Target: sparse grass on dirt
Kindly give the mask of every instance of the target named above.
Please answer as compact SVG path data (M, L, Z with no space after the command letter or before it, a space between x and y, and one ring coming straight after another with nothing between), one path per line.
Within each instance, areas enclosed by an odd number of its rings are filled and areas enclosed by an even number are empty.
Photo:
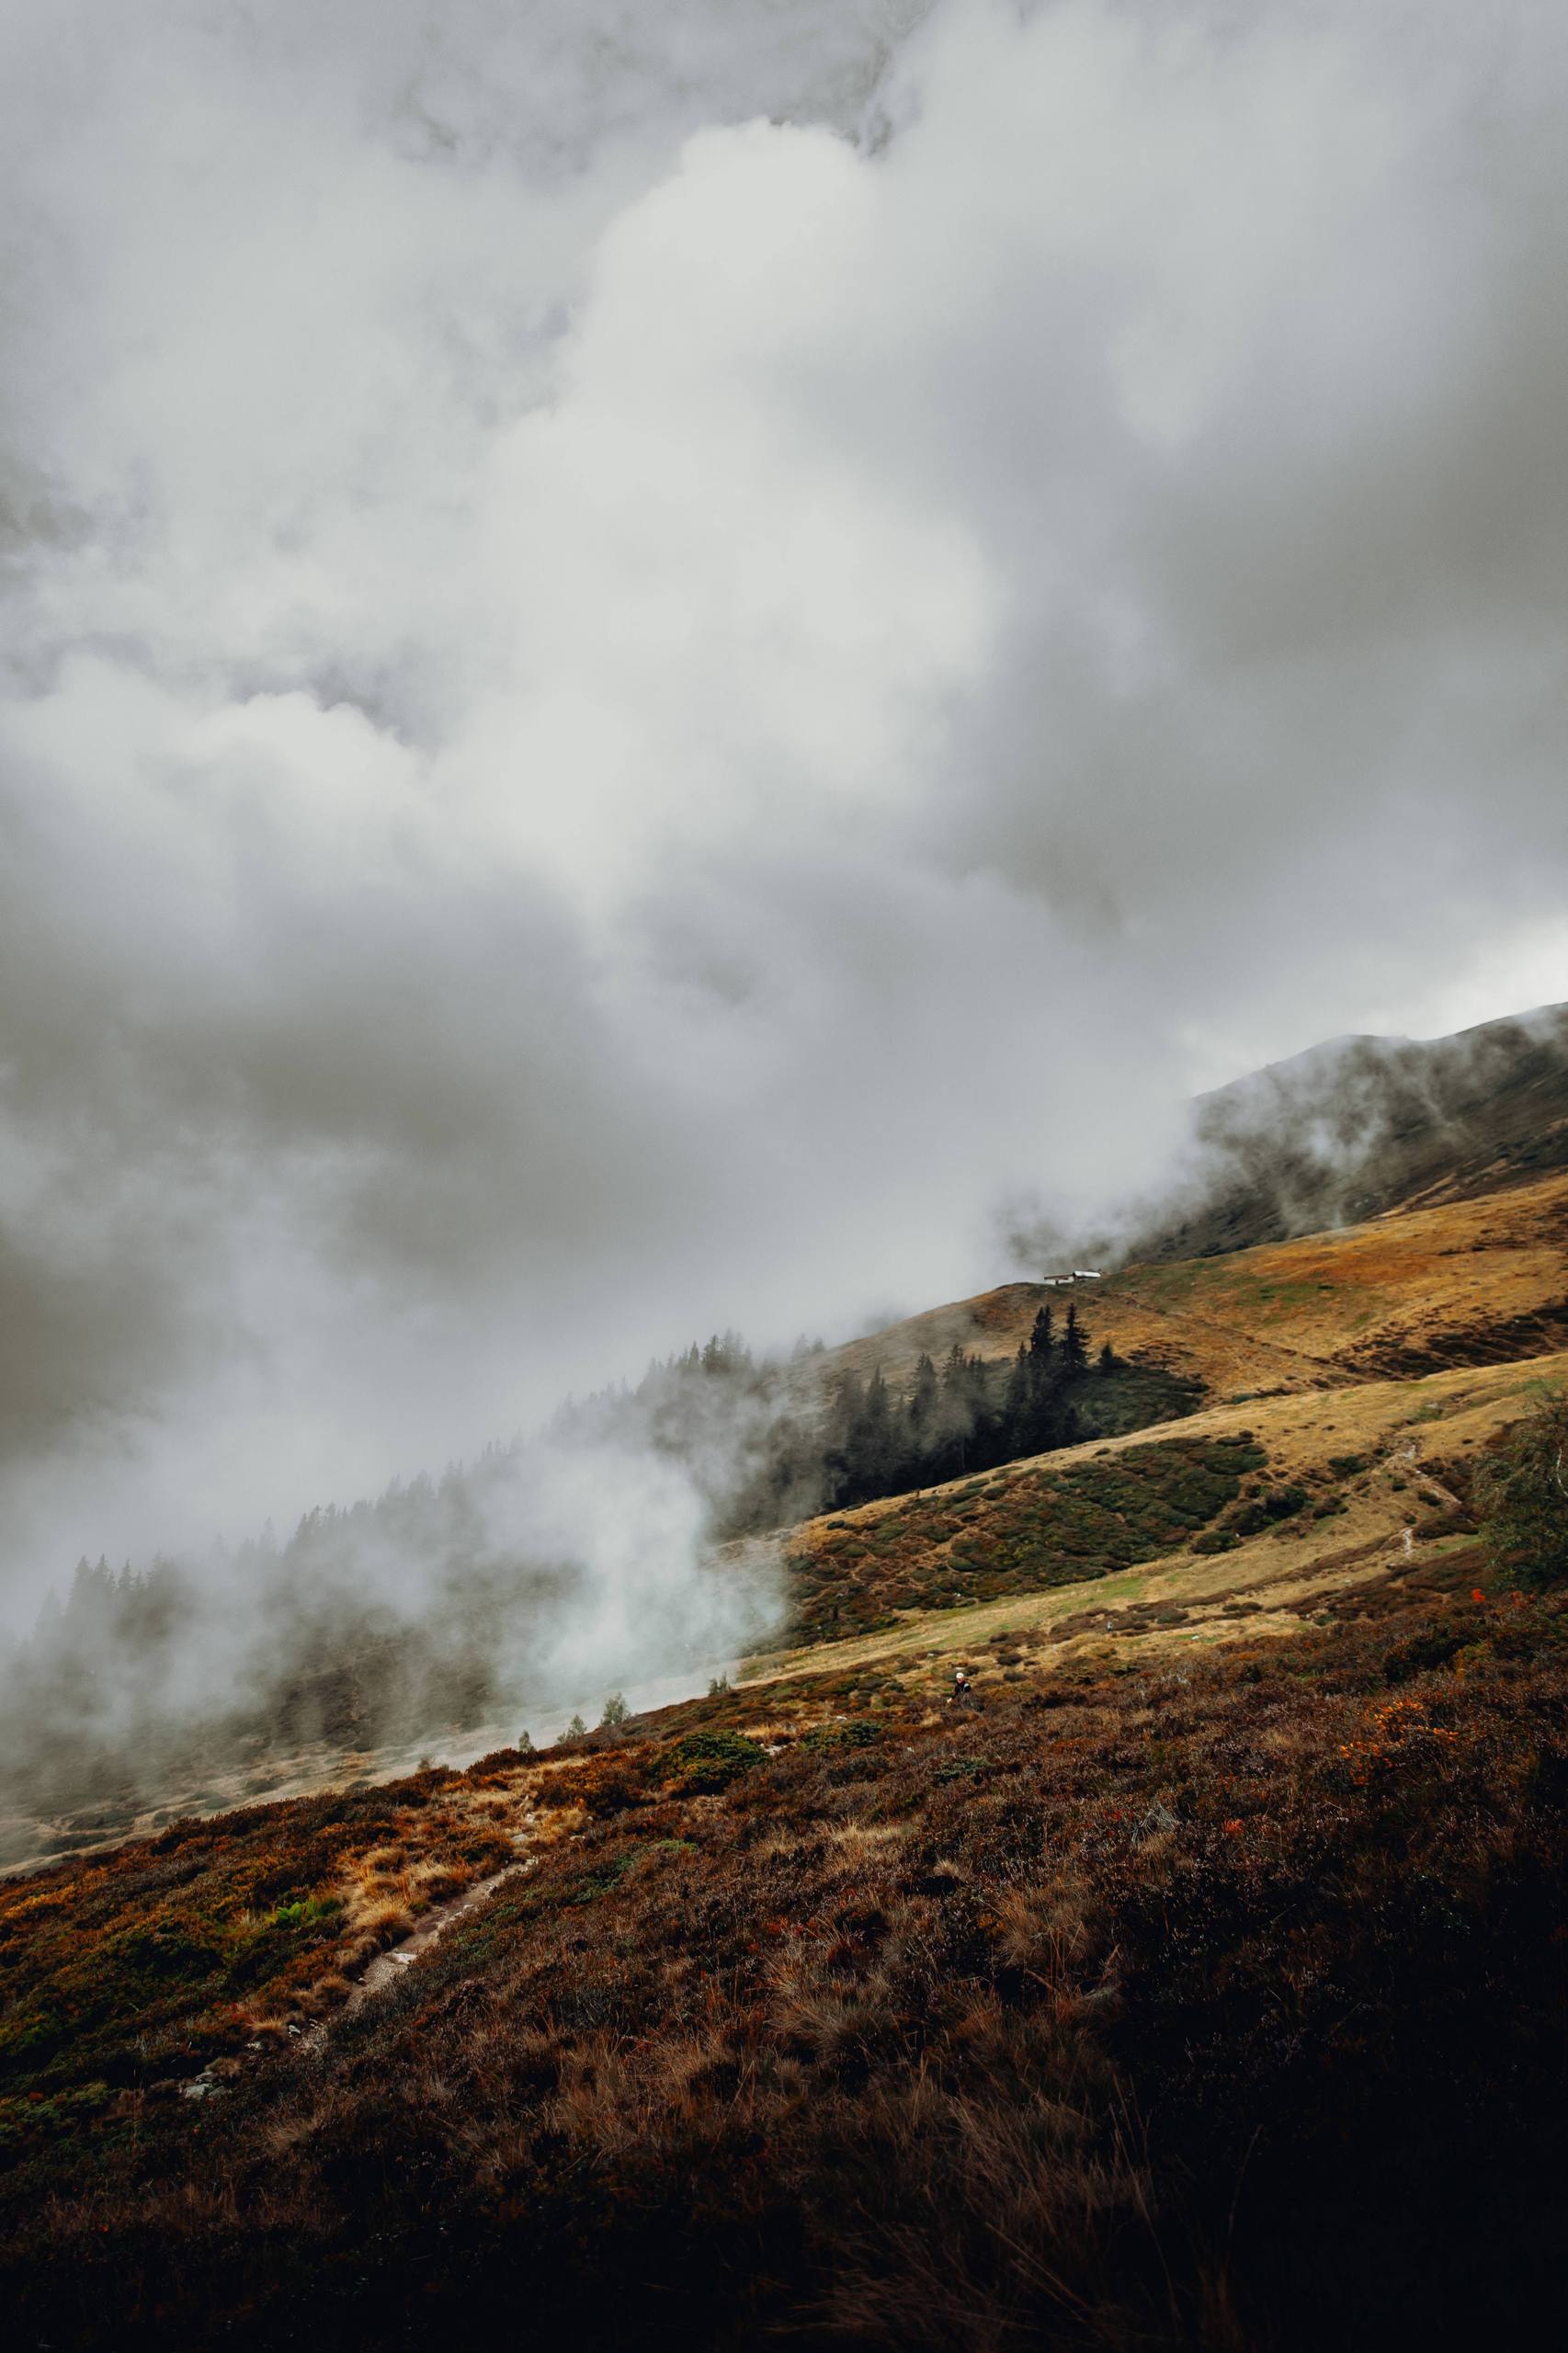
M1222 1350L1233 1337L1291 1352L1304 1360L1292 1375L1282 1357L1278 1370L1289 1385L1331 1383L1349 1374L1377 1378L1482 1364L1561 1348L1568 1337L1562 1246L1568 1216L1568 1177L1561 1175L1501 1194L1398 1212L1344 1229L1211 1257L1131 1267L1108 1288L1101 1315L1119 1349L1131 1346L1132 1333L1119 1317L1151 1310L1166 1321L1172 1346L1218 1389L1223 1388Z

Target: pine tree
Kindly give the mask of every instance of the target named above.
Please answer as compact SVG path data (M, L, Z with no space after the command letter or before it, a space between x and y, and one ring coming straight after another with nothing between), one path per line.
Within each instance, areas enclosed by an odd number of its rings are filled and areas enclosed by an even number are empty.
M937 1417L940 1393L936 1367L928 1353L923 1352L918 1360L907 1411L913 1451L917 1457L923 1453Z
M889 1493L894 1485L899 1449L893 1423L891 1399L881 1370L878 1365L866 1390L863 1407L856 1435L856 1453L858 1488L864 1500Z
M992 1394L991 1366L978 1351L968 1359L968 1395L971 1415L969 1466L974 1469L989 1468L1005 1457L1006 1442L1004 1428Z
M1069 1305L1062 1348L1063 1367L1069 1379L1076 1378L1085 1370L1087 1362L1087 1338L1079 1324L1075 1302Z
M1009 1454L1027 1452L1030 1427L1033 1391L1031 1358L1028 1347L1021 1343L1009 1371L1003 1406L1003 1426Z
M936 1443L932 1449L932 1474L937 1481L956 1474L970 1467L974 1415L973 1379L971 1366L960 1343L955 1341L945 1357L942 1369Z
M863 1416L865 1390L858 1375L846 1370L832 1385L823 1438L824 1486L829 1508L841 1508L858 1499L855 1486L858 1475L858 1438Z

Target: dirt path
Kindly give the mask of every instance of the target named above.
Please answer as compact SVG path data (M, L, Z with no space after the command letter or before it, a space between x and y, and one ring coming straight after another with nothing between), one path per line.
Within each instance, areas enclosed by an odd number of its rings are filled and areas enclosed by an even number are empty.
M406 1938L375 1957L337 2009L308 2029L290 2026L290 2049L321 2055L336 2023L390 1988L422 1954L431 1949L448 1928L480 1907L502 1884L534 1869L536 1857L526 1853L427 1913ZM248 2056L261 2053L266 2046L258 2040L247 2043L244 2053L228 2053L211 2061L197 2075L180 2086L181 2097L193 2102L224 2095L233 2078L244 2070Z
M434 1946L447 1929L479 1907L500 1885L534 1869L535 1857L526 1854L483 1880L472 1883L458 1896L428 1912L410 1935L378 1956L366 1968L337 2011L302 2040L313 2045L322 2040L337 2020L349 2016L399 1980L404 1971Z

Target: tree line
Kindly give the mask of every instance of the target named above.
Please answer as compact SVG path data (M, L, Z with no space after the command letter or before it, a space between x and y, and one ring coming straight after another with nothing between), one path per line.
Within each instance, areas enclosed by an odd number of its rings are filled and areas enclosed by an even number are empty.
M716 1459L708 1440L721 1425L736 1441L710 1494L716 1533L732 1538L948 1480L1078 1441L1100 1427L1096 1384L1128 1369L1108 1343L1096 1352L1074 1302L1059 1327L1050 1303L1039 1310L1028 1337L1010 1362L988 1359L955 1342L940 1361L923 1352L907 1390L895 1390L879 1367L867 1378L850 1370L824 1376L813 1361L818 1349L798 1349L790 1366L756 1360L735 1335L728 1334L653 1366L637 1390L589 1402L597 1413L635 1416L654 1444L700 1466Z
M1075 1442L1101 1426L1094 1394L1096 1383L1129 1370L1108 1343L1097 1351L1073 1302L1059 1326L1050 1302L1039 1308L1030 1334L1010 1362L987 1358L955 1343L939 1361L922 1352L907 1391L894 1390L879 1367L868 1379L850 1370L824 1373L822 1343L799 1343L789 1361L756 1358L733 1331L651 1364L637 1386L608 1391L562 1408L553 1426L564 1436L588 1432L651 1445L687 1462L708 1499L714 1534L726 1540L792 1523L810 1516L915 1489Z
M941 1482L1076 1442L1083 1435L1088 1385L1117 1371L1119 1362L1108 1342L1093 1358L1088 1336L1073 1304L1058 1335L1050 1304L1040 1309L1029 1337L1006 1367L953 1345L938 1366L929 1354L921 1354L908 1394L896 1396L878 1368L867 1381L850 1371L833 1384L824 1440L824 1505L835 1509Z

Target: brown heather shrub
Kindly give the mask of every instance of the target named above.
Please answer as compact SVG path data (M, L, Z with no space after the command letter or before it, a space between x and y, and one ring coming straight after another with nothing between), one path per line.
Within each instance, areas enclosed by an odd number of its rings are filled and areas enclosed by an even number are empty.
M553 1760L539 1785L562 1831L388 1992L334 2026L315 2052L253 2058L224 2100L75 2127L66 2167L26 2154L10 2180L0 2282L21 2337L93 2348L433 2347L460 2325L608 2347L639 2338L696 2348L1104 2347L1104 2353L1287 2353L1556 2341L1564 2310L1568 1944L1568 1649L1557 1601L1470 1601L1463 1563L1434 1604L1389 1585L1323 1631L1089 1683L1046 1710L1011 1685L957 1724L912 1698L855 1742L800 1739L713 1790L685 1788L676 1745L705 1728L744 1733L740 1693L671 1712L614 1751ZM801 1685L794 1722L808 1733L840 1703Z
M171 1824L153 1837L0 1885L0 2168L14 2162L69 2184L74 2154L90 2163L99 2133L94 2120L132 2114L140 2141L139 2095L174 2086L253 2040L288 2040L285 2020L336 2006L337 1985L408 1923L401 1892L403 1857L418 1853L457 1885L511 1854L510 1840L469 1820L466 1786L450 1775L424 1774L381 1789L343 1791Z

